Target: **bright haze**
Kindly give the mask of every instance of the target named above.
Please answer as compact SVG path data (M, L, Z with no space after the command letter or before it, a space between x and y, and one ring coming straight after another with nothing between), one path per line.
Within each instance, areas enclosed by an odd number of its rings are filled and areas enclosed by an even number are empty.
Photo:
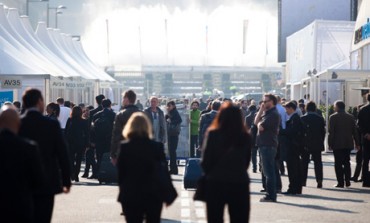
M148 0L136 1L102 0L85 0L82 4L82 13L85 23L85 29L81 31L82 41L85 50L91 59L100 65L169 65L220 66L275 66L277 59L277 1L271 0L181 0L164 0L160 1Z

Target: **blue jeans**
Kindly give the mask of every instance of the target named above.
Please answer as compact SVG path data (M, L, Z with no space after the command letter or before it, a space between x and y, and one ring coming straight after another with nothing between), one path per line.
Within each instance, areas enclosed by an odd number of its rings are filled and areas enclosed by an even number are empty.
M273 200L276 200L277 195L276 194L276 165L275 160L277 152L277 148L276 147L268 146L262 146L258 148L261 156L263 172L264 172L266 179L266 197Z

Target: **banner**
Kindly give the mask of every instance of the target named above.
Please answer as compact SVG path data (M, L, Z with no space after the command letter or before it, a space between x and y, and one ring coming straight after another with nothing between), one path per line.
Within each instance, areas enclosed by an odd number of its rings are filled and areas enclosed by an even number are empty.
M4 92L0 92L0 106L2 106L4 102L8 101L13 102L13 91L2 91Z

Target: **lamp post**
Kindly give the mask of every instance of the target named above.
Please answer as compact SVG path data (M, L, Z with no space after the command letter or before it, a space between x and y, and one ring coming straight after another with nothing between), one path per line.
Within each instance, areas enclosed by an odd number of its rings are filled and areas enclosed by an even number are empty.
M63 10L62 12L63 9L67 9L67 7L63 5L60 5L56 7L49 7L48 5L47 16L47 25L49 28L49 10L55 10L55 28L58 28L58 14L63 14Z
M26 0L26 15L29 16L29 3L32 2L49 2L49 0L35 0L37 1Z

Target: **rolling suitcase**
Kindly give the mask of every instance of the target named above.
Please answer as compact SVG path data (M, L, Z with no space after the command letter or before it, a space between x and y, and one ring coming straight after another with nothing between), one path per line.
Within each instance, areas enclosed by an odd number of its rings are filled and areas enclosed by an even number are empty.
M99 170L98 174L98 178L99 184L106 183L117 183L118 181L118 176L117 169L111 162L110 158L110 154L109 152L103 154L102 159Z
M184 188L187 189L196 189L198 180L202 175L202 169L200 164L201 160L200 158L189 158L186 165L185 170L183 182L184 182Z

